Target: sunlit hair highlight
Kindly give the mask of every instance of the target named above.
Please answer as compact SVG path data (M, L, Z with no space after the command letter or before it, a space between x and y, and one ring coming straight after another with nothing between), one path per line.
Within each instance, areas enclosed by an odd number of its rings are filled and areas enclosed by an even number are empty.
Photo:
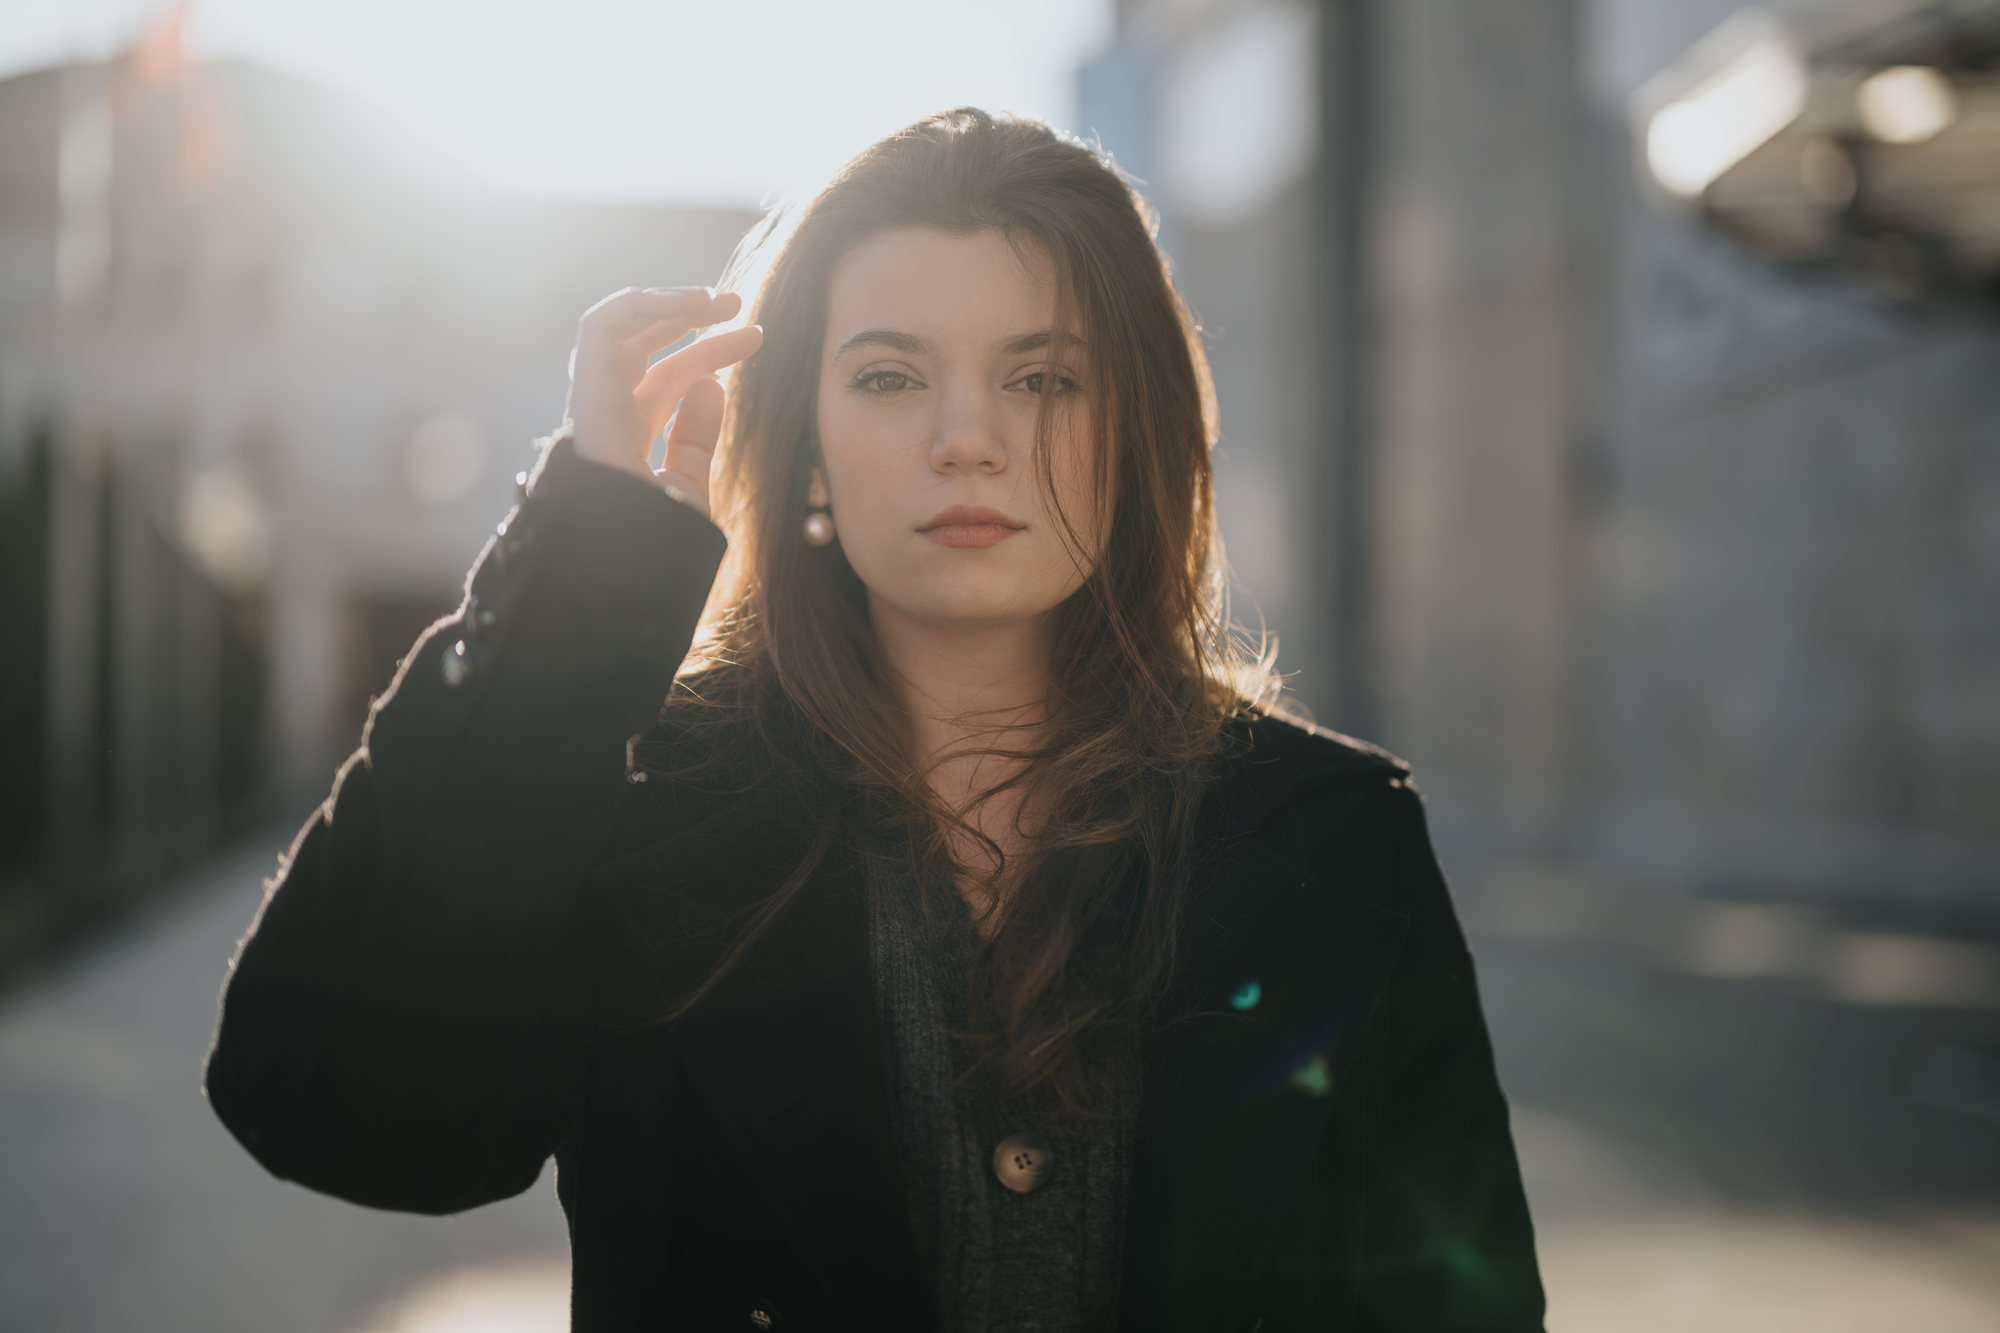
M753 786L782 776L814 790L829 822L814 855L841 842L903 858L927 887L979 873L1005 902L997 930L975 957L970 1039L1000 1095L1088 1115L1096 1104L1094 1072L1145 1035L1173 964L1180 898L1225 720L1274 692L1269 660L1229 630L1213 499L1214 397L1197 323L1174 287L1142 199L1103 159L1043 124L959 108L920 121L866 149L803 209L753 235L733 269L759 277L748 317L766 330L762 348L734 372L713 489L713 514L733 543L696 644L656 734L637 754L677 778ZM993 231L1054 270L1058 329L1073 331L1089 349L1083 401L1095 434L1095 499L1109 499L1109 525L1091 575L1055 613L1049 727L1028 747L996 731L978 751L1019 765L999 790L1018 793L1033 849L1011 865L987 842L999 870L971 872L952 857L953 843L980 839L964 811L946 810L913 760L904 708L879 660L863 587L836 544L815 549L801 535L811 470L818 462L814 418L831 277L840 260L873 234L914 225L961 236ZM769 925L811 877L806 866L751 914L751 937ZM1047 447L1036 449L1037 474L1055 512L1060 509ZM1048 441L1052 396L1044 399L1037 439Z

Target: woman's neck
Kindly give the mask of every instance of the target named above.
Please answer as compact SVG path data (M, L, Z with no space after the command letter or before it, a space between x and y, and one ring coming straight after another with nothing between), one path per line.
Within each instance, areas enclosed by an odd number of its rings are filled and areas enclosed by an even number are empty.
M913 757L921 765L978 737L1013 749L1032 744L1046 719L1049 655L1046 623L1036 620L969 627L947 627L916 621L878 603L870 608L878 641L911 720Z
M1024 848L1018 802L1010 792L968 811L973 800L1017 772L1017 763L991 755L953 753L988 749L1025 750L1040 742L1047 721L1050 648L1046 620L967 627L941 627L906 617L877 602L870 607L876 636L910 719L911 760L920 768L928 768L931 791L951 810L966 814L973 826L1010 856ZM982 847L962 846L955 849L968 869L978 873L992 870Z

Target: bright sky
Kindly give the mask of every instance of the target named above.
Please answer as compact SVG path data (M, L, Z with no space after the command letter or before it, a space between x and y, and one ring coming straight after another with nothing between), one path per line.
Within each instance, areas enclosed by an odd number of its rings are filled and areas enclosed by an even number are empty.
M188 42L199 54L237 56L322 80L365 98L492 184L538 194L755 204L772 192L808 186L875 138L930 111L961 103L1045 117L1073 131L1074 70L1109 39L1110 0L562 0L194 0ZM127 44L161 0L5 0L0 5L0 76L57 62L67 56L100 57Z

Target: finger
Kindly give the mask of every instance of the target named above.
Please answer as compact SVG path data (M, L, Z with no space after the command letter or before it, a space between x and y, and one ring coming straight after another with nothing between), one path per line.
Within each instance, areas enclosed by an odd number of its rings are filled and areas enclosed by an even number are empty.
M620 358L628 362L634 358L640 358L637 369L633 373L634 378L646 368L645 359L677 343L697 326L692 320L682 318L654 322L620 342Z
M624 348L629 352L641 348L649 355L672 345L694 329L725 322L733 318L741 311L742 299L737 293L725 293L715 297L706 310L672 318L657 320L623 339Z
M705 288L627 288L604 299L585 312L580 324L622 338L632 337L650 324L684 320L688 327L707 326L734 318L742 308L742 297L736 293L716 294Z
M676 406L697 380L726 368L752 354L762 342L762 328L753 325L700 340L651 366L633 392L640 410L657 428L664 425Z
M652 475L653 481L676 500L694 509L704 517L712 517L706 475L698 479L677 471L664 470Z
M608 350L654 323L682 319L691 321L690 327L728 317L712 314L718 300L707 288L626 288L603 299L586 311L579 322L578 347L587 350ZM731 294L725 305L732 310L740 308L740 299Z
M666 443L664 470L690 477L707 477L721 428L726 397L721 385L713 376L704 376L691 385L680 401Z
M644 288L626 287L604 298L585 311L579 322L608 330L627 332L655 320L700 316L717 301L716 295L706 287L664 287Z
M731 292L713 294L709 310L709 316L706 322L710 324L724 322L737 316L742 308L742 298L740 294Z

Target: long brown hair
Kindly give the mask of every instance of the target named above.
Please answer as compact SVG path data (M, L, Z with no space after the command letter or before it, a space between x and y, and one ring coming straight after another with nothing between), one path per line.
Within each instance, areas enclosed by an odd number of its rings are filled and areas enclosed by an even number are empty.
M766 329L762 348L734 372L715 481L714 515L733 543L697 645L663 719L676 736L708 733L741 782L743 757L826 786L830 819L905 850L923 884L948 884L969 872L952 859L953 839L979 838L964 812L944 808L910 754L902 707L878 660L863 587L837 545L815 549L801 538L816 450L814 413L830 278L838 262L870 235L912 225L963 235L992 231L1053 265L1060 321L1090 349L1085 399L1097 437L1095 485L1110 501L1108 534L1085 584L1056 611L1048 727L1032 749L983 748L1018 765L1001 786L1035 814L1031 851L1012 867L991 842L993 888L1005 877L1005 912L975 961L971 1036L1002 1094L1087 1111L1093 1061L1141 1036L1173 963L1179 893L1223 722L1246 700L1267 694L1268 665L1228 631L1209 464L1216 423L1210 377L1194 316L1174 288L1141 197L1093 151L1041 124L959 107L916 123L863 151L785 227L753 239L747 253L769 264L749 317ZM723 971L810 877L805 865L761 911ZM1036 449L1038 477L1054 508L1047 447ZM836 841L831 822L816 854Z

